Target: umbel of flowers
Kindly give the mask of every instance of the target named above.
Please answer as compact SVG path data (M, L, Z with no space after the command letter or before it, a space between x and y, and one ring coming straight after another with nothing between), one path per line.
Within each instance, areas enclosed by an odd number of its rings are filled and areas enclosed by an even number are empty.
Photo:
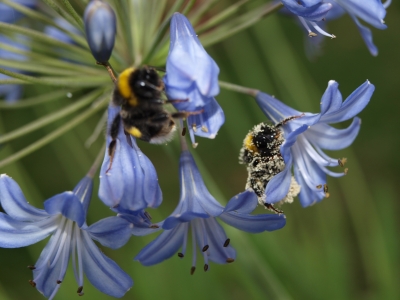
M16 181L6 174L0 175L0 203L4 212L0 212L0 248L18 248L34 244L51 236L35 264L28 266L34 273L29 283L48 299L53 299L62 285L70 259L73 266L78 295L84 295L84 276L101 292L114 297L122 297L133 286L133 281L125 271L103 253L99 247L117 249L125 245L132 236L160 233L135 256L135 260L146 266L157 264L175 255L184 260L191 242L191 275L196 270L198 251L203 259L203 271L209 270L211 261L220 265L236 261L235 239L231 241L220 222L245 232L256 233L281 229L286 225L286 215L274 208L275 213L254 214L258 203L268 206L289 200L298 195L302 207L310 206L329 196L327 176L338 177L345 175L347 171L335 172L328 168L343 166L346 159L329 157L323 150L339 150L350 146L358 135L361 123L357 115L367 106L375 87L367 80L343 101L337 82L331 80L320 102L321 113L300 112L267 94L254 89L250 92L265 115L274 125L281 143L274 157L283 163L278 171L269 165L272 156L265 147L266 142L275 139L276 135L264 135L265 140L246 140L246 146L258 156L265 152L263 169L249 172L249 180L274 172L262 186L263 196L257 196L251 185L242 192L232 197L226 206L221 205L207 188L186 141L186 130L194 149L197 145L195 135L214 140L225 121L225 115L216 98L222 86L241 92L249 89L219 82L219 67L204 48L189 18L180 12L159 14L165 16L158 29L150 34L146 31L158 27L140 23L139 15L129 19L135 26L124 26L126 19L121 18L125 3L116 1L117 12L105 1L91 0L83 14L78 14L68 0L64 1L65 7L54 20L41 13L38 1L20 0L0 5L0 28L9 29L8 35L0 35L0 59L17 62L1 70L1 80L18 79L10 84L0 86L0 93L8 101L18 101L23 91L19 81L52 85L71 84L73 88L82 89L84 95L70 111L92 104L89 109L58 130L60 135L100 110L107 110L95 133L106 123L105 146L88 173L72 190L55 195L44 202L44 209L39 209L29 204ZM319 34L335 38L324 30L324 22L347 13L353 19L372 55L378 54L370 30L360 23L359 19L379 29L385 29L383 22L390 1L355 1L284 0L272 4L260 18L284 6L292 14L297 15L311 38ZM163 200L156 169L149 158L140 149L137 140L141 138L141 127L156 135L166 135L175 131L181 142L179 165L180 196L176 208L165 220L153 223L147 208L159 208ZM98 198L113 212L111 216L88 225L86 219L92 194L93 180L102 159ZM217 25L232 15L236 9L231 9L214 19L203 20L199 27L212 29L204 35L208 44L221 38ZM21 30L14 24L25 14L47 21L44 33L31 29ZM33 51L33 57L43 58L35 38L51 46L44 47L49 56L42 61L46 68L22 68L21 60L30 63L29 51ZM124 70L151 70L154 76L147 74L139 78L129 77ZM330 125L353 119L348 128L336 129ZM105 67L112 81L93 64L93 56L96 63ZM54 73L54 64L65 71L62 75L42 76ZM37 128L53 122L51 118L30 127ZM122 92L123 96L119 103L108 98ZM140 128L131 125L133 111ZM238 29L232 28L224 36L234 34ZM171 111L163 108L163 104L172 104ZM57 137L57 133L47 138L47 142ZM7 12L16 11L12 19ZM152 6L149 0L140 4ZM166 120L170 121L168 129L164 126ZM60 118L69 114L62 111ZM144 37L155 37L148 41ZM239 28L250 26L246 23Z

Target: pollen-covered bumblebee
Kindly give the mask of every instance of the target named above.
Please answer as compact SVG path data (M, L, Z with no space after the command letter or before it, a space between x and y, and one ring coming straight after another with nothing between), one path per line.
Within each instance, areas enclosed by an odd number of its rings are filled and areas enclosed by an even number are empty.
M247 165L248 177L246 184L246 189L252 189L258 197L258 201L267 208L277 213L284 213L277 209L271 204L266 202L269 200L265 198L265 190L268 183L273 177L281 172L286 167L282 156L280 152L280 147L285 140L281 126L290 120L297 118L297 116L286 119L276 125L271 125L264 123L256 125L246 136L244 140L242 149L240 150L239 163Z
M176 129L174 118L184 118L191 114L195 114L198 112L182 112L170 113L165 110L163 106L166 102L161 96L164 91L164 86L163 82L155 69L147 66L136 68L129 68L123 71L118 77L114 91L112 101L114 105L121 106L120 113L116 116L111 125L109 133L112 139L108 148L109 155L111 156L110 169L116 146L116 141L120 127L121 119L125 133L129 134L144 141L156 144L160 144L168 141L172 139L173 134ZM175 100L178 101L186 101L184 100Z

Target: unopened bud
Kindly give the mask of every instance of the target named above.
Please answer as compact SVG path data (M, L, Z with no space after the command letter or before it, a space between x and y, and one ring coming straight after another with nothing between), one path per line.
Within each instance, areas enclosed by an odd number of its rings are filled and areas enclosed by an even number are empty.
M97 62L104 63L108 61L111 55L114 45L116 33L116 17L114 12L110 5L100 0L92 0L85 9L84 18L85 28L87 41L93 55Z

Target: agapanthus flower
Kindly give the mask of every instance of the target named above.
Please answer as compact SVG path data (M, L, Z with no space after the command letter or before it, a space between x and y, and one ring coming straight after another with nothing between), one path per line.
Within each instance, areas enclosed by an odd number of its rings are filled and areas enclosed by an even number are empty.
M260 92L256 96L256 101L269 120L276 124L290 117L296 116L282 125L285 141L280 147L280 151L285 163L285 169L270 180L266 188L266 203L277 203L286 197L292 184L291 170L293 165L294 176L301 189L299 196L301 204L305 207L320 201L329 195L327 183L327 175L338 177L345 175L347 171L337 173L330 170L326 167L344 166L345 159L332 158L323 152L323 149L330 150L339 150L350 146L359 132L361 121L356 115L362 111L369 102L375 87L368 81L361 85L344 101L338 88L338 82L330 81L327 89L321 99L321 112L317 114L300 112L284 104L270 95ZM345 129L337 129L329 125L351 119L353 119L349 127Z
M161 204L162 198L162 193L158 183L157 173L152 163L141 151L137 145L135 138L130 135L126 135L124 131L124 126L120 124L115 151L112 163L110 161L109 150L106 151L102 166L100 172L100 177L99 198L108 206L122 212L127 211L136 211L144 209L148 207L157 207ZM112 139L109 133L109 129L116 115L120 113L120 108L111 104L108 109L108 124L106 144L109 145Z
M194 116L190 116L188 122L188 126L192 136L192 142L194 143L193 134L198 135L203 137L214 138L225 120L223 111L214 98L219 92L218 77L219 69L216 63L207 53L200 42L191 24L187 18L181 14L175 13L172 18L170 27L171 41L166 64L166 74L164 78L165 87L168 98L172 100L185 100L181 101L172 102L176 109L181 111L196 112L204 112Z
M75 42L74 41L68 34L61 30L53 26L46 26L44 32L49 36L55 39L63 42L68 44L72 44ZM82 33L74 26L63 18L57 18L53 20L56 24L67 31L77 35L82 35Z
M3 22L9 23L13 23L19 20L23 15L21 12L6 4L2 3L0 3L0 21ZM17 4L25 6L31 9L35 7L38 1L36 0L13 0L14 3Z
M157 238L142 249L135 259L147 266L155 264L169 258L181 249L177 256L183 258L186 253L189 229L192 234L192 249L193 253L191 273L193 274L196 266L196 248L200 247L204 260L204 270L208 271L209 266L208 260L221 264L233 262L236 257L236 252L230 245L230 240L215 218L218 217L228 224L242 230L253 233L276 230L281 228L286 224L285 216L266 214L253 216L249 214L257 206L257 198L253 192L247 191L232 198L224 209L209 192L205 185L193 158L189 151L183 150L180 159L180 182L181 188L179 204L171 215L161 223L164 230Z
M97 247L92 239L96 240L107 247L118 248L124 245L130 237L130 227L127 221L118 217L112 217L104 219L88 227L85 220L88 207L92 193L92 187L93 183L91 177L84 177L72 191L65 192L54 196L44 202L44 210L36 208L28 204L18 184L11 178L4 174L0 178L0 198L1 206L7 214L0 213L0 247L9 248L15 248L27 246L36 243L50 235L51 237L35 265L30 267L33 271L33 279L29 282L48 298L52 299L57 292L64 278L71 254L75 277L79 287L77 293L83 296L83 278L84 272L91 283L102 292L115 297L121 297L129 290L133 283L132 279L113 261L104 255Z
M335 36L324 31L316 22L322 21L326 16L328 12L332 9L332 4L321 0L307 0L303 1L291 0L281 0L287 10L298 17L300 21L306 29L310 37L317 36L310 28L310 26L320 33L335 39Z
M108 3L98 0L92 0L85 9L84 18L86 37L91 51L97 62L104 63L108 61L111 55L114 45L116 34L116 17L114 11Z

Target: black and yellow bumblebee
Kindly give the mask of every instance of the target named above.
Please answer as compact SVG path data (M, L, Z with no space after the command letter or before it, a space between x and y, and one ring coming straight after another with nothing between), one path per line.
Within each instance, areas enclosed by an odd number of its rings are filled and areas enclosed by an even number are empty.
M286 167L282 156L280 152L280 147L283 143L285 141L283 131L281 127L287 122L299 116L297 116L287 118L275 125L263 123L254 126L246 136L244 140L242 149L240 150L239 163L247 165L248 176L246 184L246 189L252 189L258 197L258 201L268 209L278 213L283 213L283 211L276 209L265 197L265 190L268 183L273 177L281 172Z
M109 133L112 139L108 147L108 151L110 156L110 170L116 146L116 141L120 128L121 120L124 127L124 132L144 141L156 144L161 144L171 140L176 129L174 118L184 118L192 114L197 114L202 112L177 112L173 113L167 112L164 108L164 104L168 102L179 101L187 101L187 99L179 100L163 100L162 95L164 92L164 84L157 72L156 69L148 66L143 66L139 68L128 68L121 73L116 81L112 99L113 104L121 107L120 113L115 118L110 126Z

